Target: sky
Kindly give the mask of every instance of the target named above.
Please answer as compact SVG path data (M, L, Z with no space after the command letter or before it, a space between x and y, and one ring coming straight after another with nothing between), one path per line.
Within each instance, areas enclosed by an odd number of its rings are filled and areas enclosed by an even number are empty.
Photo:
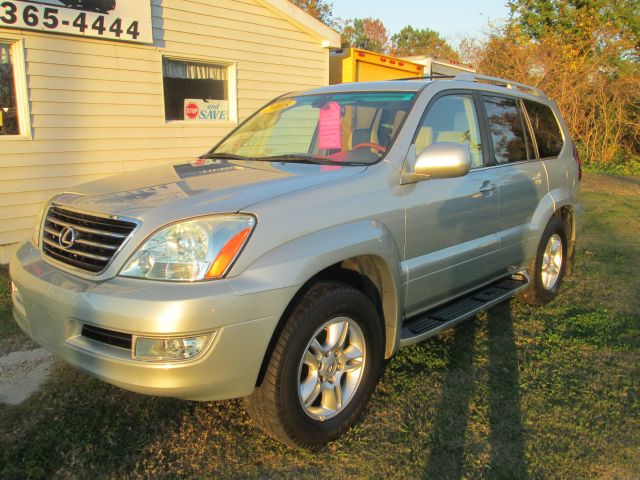
M496 21L507 17L509 12L506 6L506 0L443 0L436 1L430 0L415 1L407 0L331 0L334 15L343 19L372 17L381 19L391 35L398 32L406 25L410 25L416 28L429 28L441 34L447 41L456 46L462 38L469 36L481 36L490 20Z

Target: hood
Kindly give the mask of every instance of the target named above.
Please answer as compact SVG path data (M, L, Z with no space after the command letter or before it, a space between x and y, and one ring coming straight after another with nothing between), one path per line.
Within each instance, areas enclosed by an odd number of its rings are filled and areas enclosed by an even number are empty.
M145 212L165 207L180 213L182 217L221 212L236 212L269 199L362 173L367 167L355 166L333 166L287 163L251 162L232 162L205 159L189 163L160 166L114 176L81 185L75 188L73 192L60 195L55 198L55 202L84 210L139 219Z

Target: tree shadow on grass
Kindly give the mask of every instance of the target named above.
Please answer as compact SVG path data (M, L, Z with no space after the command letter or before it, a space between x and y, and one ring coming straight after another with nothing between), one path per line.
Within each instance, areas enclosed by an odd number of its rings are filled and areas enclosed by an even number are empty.
M521 479L527 478L527 469L524 454L524 445L519 382L519 368L516 348L512 314L509 303L504 303L488 311L489 345L489 419L491 431L489 440L491 445L489 478Z
M524 440L520 404L519 371L512 316L510 306L506 303L493 308L487 313L489 337L488 341L489 359L488 391L490 434L490 458L487 473L488 478L505 479L527 479L527 470L524 454ZM473 372L473 362L476 327L475 320L456 328L453 345L449 353L449 362L435 421L431 444L431 452L424 473L424 479L459 479L465 476L465 446L469 420L470 401L476 378Z
M450 350L449 357L448 372L443 384L441 397L436 416L434 429L431 442L431 453L424 474L424 478L461 478L464 470L464 459L465 441L469 418L469 403L473 387L473 360L476 325L475 320L455 328L453 345Z

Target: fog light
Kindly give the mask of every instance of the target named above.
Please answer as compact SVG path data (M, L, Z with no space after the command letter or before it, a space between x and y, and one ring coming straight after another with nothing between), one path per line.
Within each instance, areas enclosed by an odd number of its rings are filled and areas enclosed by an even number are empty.
M170 337L166 338L152 337L135 337L134 343L133 358L137 360L146 361L178 361L194 359L202 353L210 342L215 337L215 333L190 337Z

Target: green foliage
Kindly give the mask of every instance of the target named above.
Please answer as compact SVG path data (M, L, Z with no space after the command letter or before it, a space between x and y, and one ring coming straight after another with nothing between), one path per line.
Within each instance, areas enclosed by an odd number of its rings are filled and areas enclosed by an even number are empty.
M606 53L614 63L622 58L635 58L636 62L640 53L640 3L636 0L511 0L508 4L511 11L511 21L520 28L521 32L532 39L539 40L551 34L557 35L565 42L576 42L595 52Z
M620 157L610 163L597 162L593 162L585 164L583 170L589 173L614 175L631 176L640 176L640 160L638 157L626 159Z
M342 38L342 44L343 48L352 47L383 53L387 52L389 39L388 31L380 19L366 18L357 18L346 22L341 32Z
M640 1L623 0L510 0L511 17L503 27L495 29L484 44L472 46L478 70L484 73L511 79L542 88L558 104L574 140L580 145L581 157L586 167L592 164L597 171L606 167L606 171L619 172L621 163L631 163L640 156L640 48L638 32L640 27ZM626 171L634 173L633 166Z
M392 44L391 53L397 56L403 56L424 55L437 57L449 60L456 60L460 59L457 53L437 32L427 28L423 29L417 29L410 26L405 26L399 33L395 34L391 37Z
M430 29L417 29L407 25L398 33L393 35L390 41L388 31L380 19L366 18L359 18L346 21L343 26L341 33L342 37L342 44L344 48L352 47L399 56L427 55L452 60L459 60L459 55L438 33Z

